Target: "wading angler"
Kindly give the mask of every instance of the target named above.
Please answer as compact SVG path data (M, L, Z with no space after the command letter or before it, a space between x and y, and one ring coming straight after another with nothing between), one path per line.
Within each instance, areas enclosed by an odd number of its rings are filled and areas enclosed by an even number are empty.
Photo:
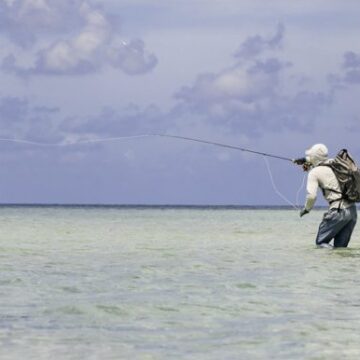
M316 239L316 246L321 247L332 248L347 247L348 245L357 220L357 213L356 202L360 201L360 172L354 161L345 149L341 150L334 159L328 159L328 150L326 146L322 144L316 144L305 152L306 157L294 160L294 163L301 165L305 171L308 171L307 188L307 193L305 205L300 214L301 217L309 213L313 207L316 201L318 188L320 188L329 205L329 209L324 215L319 227Z

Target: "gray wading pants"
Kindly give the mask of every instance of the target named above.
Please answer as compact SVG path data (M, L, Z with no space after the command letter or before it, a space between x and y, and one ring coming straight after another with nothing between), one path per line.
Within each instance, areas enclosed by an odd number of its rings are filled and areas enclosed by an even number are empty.
M355 204L347 208L343 209L331 209L326 213L324 215L322 222L320 223L318 233L316 239L316 244L319 245L324 244L328 244L334 238L334 247L347 247L349 241L357 220L357 209Z

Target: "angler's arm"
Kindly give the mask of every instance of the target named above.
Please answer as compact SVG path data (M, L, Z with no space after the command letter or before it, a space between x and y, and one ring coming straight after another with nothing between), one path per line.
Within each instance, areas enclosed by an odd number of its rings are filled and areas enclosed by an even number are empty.
M314 172L311 171L308 176L307 185L307 193L306 200L304 208L309 212L310 212L314 205L316 201L318 188L319 186L318 180L314 173Z

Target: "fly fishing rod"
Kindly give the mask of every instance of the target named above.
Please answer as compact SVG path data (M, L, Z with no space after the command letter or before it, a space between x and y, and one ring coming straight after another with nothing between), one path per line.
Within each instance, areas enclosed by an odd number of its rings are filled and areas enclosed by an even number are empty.
M156 137L160 137L177 139L212 145L225 148L232 149L264 156L281 160L293 162L293 159L282 156L257 151L237 146L230 145L201 139L177 135L154 133L150 134L145 134L125 136L107 138L103 138L71 141L71 142L66 141L59 143L52 143L38 142L22 139L0 138L0 141L8 142L12 142L30 145L33 145L45 147L63 147L70 146L93 143L108 142L120 140L133 138Z
M221 147L238 150L245 152L247 152L264 156L278 159L293 162L293 159L285 157L267 153L257 151L236 146L214 142L209 141L196 138L175 135L161 134L152 134L150 135L161 137L165 137L179 139L191 141L201 143L208 144Z
M33 145L43 147L63 147L94 143L109 142L128 139L151 137L157 137L170 138L189 141L221 147L255 154L263 156L264 161L265 161L272 185L274 190L281 198L295 209L298 210L298 207L285 197L278 189L275 184L270 168L267 157L292 162L298 164L296 160L286 157L267 153L232 145L226 144L195 138L177 135L154 133L150 134L143 134L126 136L103 138L99 138L70 141L63 141L59 143L50 143L34 141L24 139L8 138L0 138L0 142L8 142L19 143L25 145ZM301 188L298 190L297 197L304 184L305 176Z

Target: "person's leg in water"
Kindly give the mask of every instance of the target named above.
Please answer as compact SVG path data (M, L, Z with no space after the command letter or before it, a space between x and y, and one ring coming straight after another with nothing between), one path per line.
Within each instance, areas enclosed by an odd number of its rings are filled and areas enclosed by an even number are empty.
M349 213L350 213L351 220L349 222L334 238L334 247L338 248L339 247L347 247L357 221L357 210L355 205L344 210Z
M348 209L334 209L330 209L327 213L325 213L322 221L321 221L316 239L316 245L319 247L328 247L326 248L332 247L329 242L337 236L345 226L350 223L352 219L350 211L345 211ZM345 237L345 231L344 233L344 239Z

